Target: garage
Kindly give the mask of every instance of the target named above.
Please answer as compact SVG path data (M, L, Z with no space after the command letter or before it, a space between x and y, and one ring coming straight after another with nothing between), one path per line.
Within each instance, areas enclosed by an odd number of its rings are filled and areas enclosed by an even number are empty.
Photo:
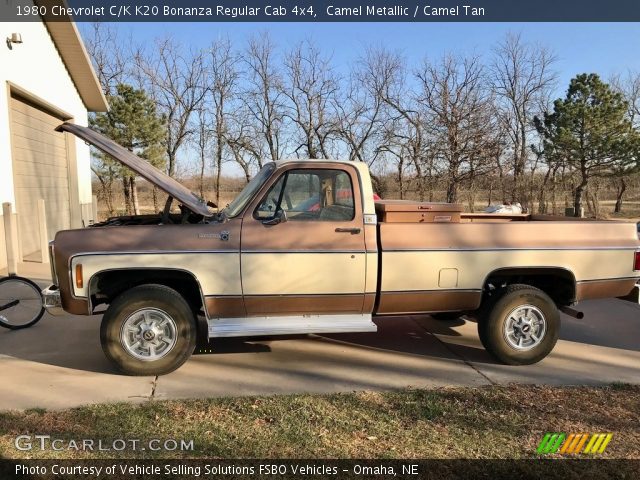
M80 228L93 222L96 215L92 186L90 146L68 134L55 132L55 128L65 121L87 126L89 112L106 112L108 105L79 32L71 17L63 16L50 21L39 17L33 21L2 22L4 42L0 48L0 174L0 276L12 273L37 275L42 278L49 274L47 244L61 229Z
M19 237L19 254L24 262L40 256L40 238L38 218L38 199L44 199L47 224L47 236L52 239L56 232L71 227L70 171L72 155L69 154L74 145L69 145L65 135L54 131L55 127L67 118L14 93L10 99L10 124L16 209Z

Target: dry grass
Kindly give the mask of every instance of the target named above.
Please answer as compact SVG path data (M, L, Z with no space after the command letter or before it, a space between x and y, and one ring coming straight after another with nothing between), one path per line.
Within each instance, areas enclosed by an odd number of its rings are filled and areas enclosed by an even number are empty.
M114 458L114 452L37 451L21 452L14 448L14 438L21 434L45 434L64 439L168 438L194 440L193 452L135 452L127 449L119 455L123 458L165 458L189 456L199 458L440 458L520 459L537 458L535 450L545 432L613 432L613 438L602 458L640 459L640 428L637 421L640 408L640 386L614 385L607 387L557 387L510 385L475 388L457 388L321 395L301 395L151 402L139 405L119 404L90 406L63 411L36 410L0 413L0 456L6 458Z

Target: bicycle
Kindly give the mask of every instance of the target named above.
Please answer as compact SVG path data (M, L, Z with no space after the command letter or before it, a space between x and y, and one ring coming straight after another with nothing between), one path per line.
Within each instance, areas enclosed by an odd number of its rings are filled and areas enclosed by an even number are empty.
M45 310L41 290L39 286L32 280L14 275L6 277L0 278L0 326L13 330L21 329L29 327L33 325L39 321L43 315Z

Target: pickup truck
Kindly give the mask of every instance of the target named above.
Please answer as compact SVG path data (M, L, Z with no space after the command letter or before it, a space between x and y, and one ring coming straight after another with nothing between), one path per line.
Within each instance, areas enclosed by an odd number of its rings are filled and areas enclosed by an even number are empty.
M180 367L193 352L198 334L219 337L377 331L373 317L426 313L441 316L467 314L477 319L479 336L485 348L499 361L509 364L530 364L540 361L554 348L560 331L560 310L581 317L571 306L584 299L637 296L640 273L640 245L635 224L531 215L464 214L458 205L386 200L375 202L368 168L361 162L318 160L296 160L267 163L228 206L218 212L188 189L111 140L87 128L65 122L57 130L73 133L127 166L169 194L164 210L158 214L114 217L87 228L58 232L49 247L54 285L44 290L45 304L50 312L90 315L105 308L99 335L105 355L123 372L134 375L163 375Z

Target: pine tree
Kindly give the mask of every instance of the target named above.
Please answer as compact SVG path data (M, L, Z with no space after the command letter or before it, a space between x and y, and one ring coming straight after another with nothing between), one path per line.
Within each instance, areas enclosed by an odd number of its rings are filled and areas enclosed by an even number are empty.
M137 155L145 159L156 168L164 169L166 162L163 145L166 123L165 118L157 113L155 103L142 91L125 84L119 84L116 88L116 94L108 97L110 108L109 112L96 114L90 121L91 127L110 138ZM96 171L96 175L116 176L122 183L127 213L138 215L139 211L136 178L136 174L128 168L104 154L98 154L99 165Z
M618 171L627 170L640 162L640 134L632 126L627 116L627 104L622 95L614 91L595 74L580 74L571 80L566 97L555 101L553 111L545 113L542 119L535 117L534 123L544 142L543 151L549 163L561 163L578 173L580 182L574 190L574 205L575 215L579 216L582 210L583 196L591 178L609 176Z

